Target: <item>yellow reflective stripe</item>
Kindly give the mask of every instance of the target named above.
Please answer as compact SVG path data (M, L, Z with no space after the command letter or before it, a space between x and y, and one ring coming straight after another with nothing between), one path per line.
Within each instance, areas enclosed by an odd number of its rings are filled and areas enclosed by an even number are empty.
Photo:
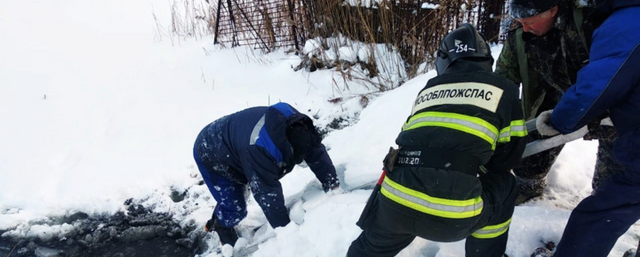
M466 200L455 200L433 197L423 193L403 186L393 181L389 178L385 176L381 189L381 193L388 198L402 205L418 211L440 217L458 219L474 217L480 214L483 208L483 202L481 197L479 196L475 198Z
M473 233L472 236L476 238L483 239L495 238L503 234L508 230L511 221L511 217L510 219L503 223L495 225L487 226Z
M409 130L421 127L432 126L444 127L454 129L480 137L492 145L492 149L495 149L495 145L498 137L499 132L497 128L490 123L482 119L466 115L454 113L440 112L423 112L411 117L403 127L403 131Z
M503 143L510 142L511 137L524 137L528 134L526 128L526 124L525 120L513 120L515 121L511 121L510 125L500 131L500 135L498 139L498 143Z

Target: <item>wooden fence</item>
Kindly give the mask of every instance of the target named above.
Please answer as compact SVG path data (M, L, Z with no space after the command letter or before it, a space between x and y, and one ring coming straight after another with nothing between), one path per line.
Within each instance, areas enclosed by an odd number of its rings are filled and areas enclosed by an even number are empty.
M215 35L214 43L232 47L242 45L248 45L267 52L283 47L301 50L308 38L329 37L339 34L364 43L385 43L395 46L407 63L411 65L428 60L437 47L442 37L460 24L467 22L474 24L483 35L491 42L498 42L500 33L500 19L504 11L505 0L443 0L438 2L411 0L390 0L374 1L374 6L353 5L344 0L220 0L210 1L211 13L215 15L212 31Z

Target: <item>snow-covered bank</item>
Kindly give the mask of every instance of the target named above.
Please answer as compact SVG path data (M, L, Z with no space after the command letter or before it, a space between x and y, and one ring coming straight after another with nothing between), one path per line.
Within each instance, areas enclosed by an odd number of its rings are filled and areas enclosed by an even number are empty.
M28 238L52 249L63 236L69 238L82 227L81 219L90 223L101 217L108 219L129 211L128 198L155 213L153 221L162 225L164 214L171 215L170 224L177 224L185 236L171 239L174 244L191 233L202 236L194 239L208 246L203 256L228 256L228 249L218 249L216 236L202 233L200 228L210 216L215 202L200 179L191 156L191 148L197 134L204 125L222 116L250 106L287 102L315 119L316 125L325 129L335 121L344 120L340 130L329 129L324 141L346 188L374 180L379 176L382 159L394 141L417 93L434 72L421 75L395 90L384 93L368 94L368 105L364 109L359 96L369 90L356 84L345 87L338 75L326 70L311 73L293 70L301 58L280 51L263 56L247 48L223 49L211 45L211 40L185 41L173 46L167 41L158 42L152 12L162 21L168 21L169 10L166 1L148 0L134 2L119 0L96 3L74 0L62 2L8 0L0 10L0 78L0 157L0 231L0 253L17 245L9 236ZM355 223L371 190L357 190L329 196L318 190L302 191L315 179L308 168L298 167L282 181L286 197L300 195L304 200L292 205L295 222L283 228L268 229L264 233L273 237L261 244L253 256L343 256L351 242L361 232ZM526 256L544 240L558 241L571 209L589 193L597 143L580 141L567 145L550 175L545 198L517 207L511 228L507 254L512 257ZM464 242L438 243L418 239L398 256L462 256ZM636 247L640 229L634 226L618 243L610 256L620 257L627 249ZM250 226L265 223L264 215L252 200L248 207L249 215L242 225ZM75 217L65 221L54 217ZM497 57L500 46L492 48Z

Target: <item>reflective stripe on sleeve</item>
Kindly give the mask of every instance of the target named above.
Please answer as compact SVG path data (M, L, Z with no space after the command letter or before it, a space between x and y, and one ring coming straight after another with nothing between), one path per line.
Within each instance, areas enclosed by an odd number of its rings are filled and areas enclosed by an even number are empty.
M384 196L397 203L407 207L421 212L440 217L456 219L470 218L478 215L482 212L483 206L483 199L479 196L475 198L466 200L453 200L434 197L412 189L403 186L393 181L389 177L385 177L381 188L381 192Z
M513 120L515 121L511 121L510 126L503 128L500 132L498 140L499 143L503 143L510 142L512 136L513 137L524 137L528 134L525 123L526 124L525 120Z

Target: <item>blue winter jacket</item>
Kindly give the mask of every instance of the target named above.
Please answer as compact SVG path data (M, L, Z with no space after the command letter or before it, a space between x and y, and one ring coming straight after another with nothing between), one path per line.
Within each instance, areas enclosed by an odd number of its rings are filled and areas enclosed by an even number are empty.
M593 33L589 64L579 71L576 84L571 87L563 96L561 100L555 107L551 117L552 127L563 133L569 133L577 130L593 120L604 116L608 113L618 133L619 137L614 144L616 156L619 162L627 167L640 171L640 20L640 8L637 4L638 0L618 0L612 1L606 0L610 13L605 16L606 20Z
M321 142L321 138L309 117L300 113L288 104L284 103L280 103L267 107L257 107L249 108L221 118L213 122L203 129L197 138L196 151L204 163L215 167L212 171L240 184L248 184L252 191L255 199L262 209L272 227L284 226L290 222L279 180L294 168L293 157L293 150L286 138L286 128L294 123L302 122L313 135L315 144L305 155L304 159L326 191L339 184L335 169L325 147ZM229 169L215 169L218 162L228 165Z

